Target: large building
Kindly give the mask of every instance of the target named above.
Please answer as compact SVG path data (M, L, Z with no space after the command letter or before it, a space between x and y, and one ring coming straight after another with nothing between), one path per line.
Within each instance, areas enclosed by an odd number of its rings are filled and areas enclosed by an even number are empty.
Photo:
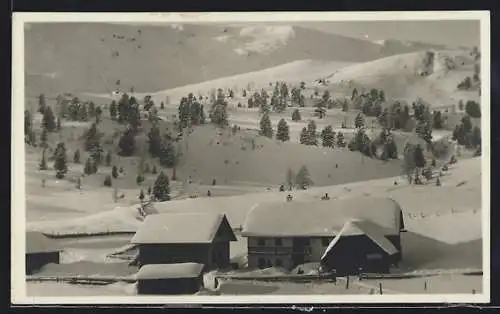
M150 264L197 263L205 265L206 269L221 269L230 267L229 249L231 241L237 241L225 214L193 213L162 213L164 214L148 215L130 242L138 247L137 263L139 267Z
M354 269L363 268L367 271L373 266L377 269L384 270L400 261L402 256L400 232L405 231L401 208L396 202L390 199L361 196L354 198L308 202L298 201L259 204L250 211L243 227L242 236L248 237L248 266L252 268L283 267L290 269L298 265L310 262L320 262L326 267L340 272L348 266Z
M60 255L61 249L50 239L41 233L39 232L26 232L26 248L25 252L26 268L26 275L31 275L37 271L42 267L50 263L59 264L60 260Z

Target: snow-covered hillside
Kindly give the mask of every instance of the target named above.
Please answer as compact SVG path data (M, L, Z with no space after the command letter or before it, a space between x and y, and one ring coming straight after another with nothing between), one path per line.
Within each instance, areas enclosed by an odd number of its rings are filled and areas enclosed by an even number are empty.
M450 173L441 178L442 186L438 187L433 184L421 186L408 185L402 177L390 178L325 187L312 188L305 191L293 191L293 197L298 200L318 200L324 193L328 193L332 199L339 198L362 197L366 195L386 196L395 199L403 208L407 229L414 233L446 243L452 244L473 241L481 238L481 158L465 159L450 167ZM27 229L40 231L53 234L97 233L123 231L135 232L140 223L137 217L136 205L128 208L119 208L81 218L41 222L34 222L27 224ZM184 212L197 211L225 213L233 227L238 227L244 223L248 211L259 202L284 201L285 194L278 192L251 193L239 196L190 199L158 203L154 206L160 212L180 211ZM394 186L394 181L399 181L398 186Z
M451 51L425 51L402 54L341 68L328 78L333 88L347 84L367 88L383 88L389 97L403 99L410 102L420 98L435 106L455 104L461 99L479 99L478 92L463 92L457 90L457 84L463 81L465 77L473 75L473 68L474 60L466 51L458 50Z

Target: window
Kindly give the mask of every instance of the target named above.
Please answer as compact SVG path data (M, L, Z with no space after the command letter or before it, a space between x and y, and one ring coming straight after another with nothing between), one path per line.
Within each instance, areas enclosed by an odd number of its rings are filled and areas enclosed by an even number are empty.
M282 267L283 266L282 261L281 259L276 259L275 261L275 265L278 267Z
M282 239L278 238L276 239L275 240L275 245L278 246L282 246Z
M258 239L258 245L261 246L265 246L265 240L263 239Z

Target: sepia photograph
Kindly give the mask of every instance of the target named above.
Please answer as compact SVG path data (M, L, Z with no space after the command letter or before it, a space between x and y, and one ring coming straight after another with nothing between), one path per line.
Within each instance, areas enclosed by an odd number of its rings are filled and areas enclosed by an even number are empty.
M299 303L489 302L489 92L489 12L395 12L151 13L13 13L12 246L12 301L25 304L132 303L218 304Z

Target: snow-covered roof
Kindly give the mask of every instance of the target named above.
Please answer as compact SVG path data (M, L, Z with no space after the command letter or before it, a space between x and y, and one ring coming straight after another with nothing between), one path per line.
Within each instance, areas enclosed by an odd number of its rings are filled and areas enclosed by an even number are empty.
M62 250L49 238L40 232L31 231L26 233L26 254L38 253L53 252L58 252Z
M176 264L148 264L141 267L138 272L136 276L138 280L159 279L169 279L188 278L192 278L199 277L202 273L204 266L203 264L193 263L178 263Z
M133 244L149 244L184 243L211 243L214 239L220 229L227 234L228 240L235 241L236 239L227 219L224 214L201 213L174 213L172 212L147 216L130 242Z
M356 234L365 235L369 238L389 255L397 254L398 250L384 235L384 229L378 225L372 222L364 220L352 220L346 222L340 232L336 236L329 244L322 256L321 260L325 259L338 242L342 237L348 236L354 233Z
M312 236L330 236L338 234L346 222L356 219L361 219L373 222L381 227L384 235L399 234L400 214L401 210L399 205L392 199L367 196L361 196L344 199L324 201L326 200L308 202L302 201L260 203L249 212L242 230L242 236L281 237ZM353 227L346 231L346 235L364 234L364 232Z

